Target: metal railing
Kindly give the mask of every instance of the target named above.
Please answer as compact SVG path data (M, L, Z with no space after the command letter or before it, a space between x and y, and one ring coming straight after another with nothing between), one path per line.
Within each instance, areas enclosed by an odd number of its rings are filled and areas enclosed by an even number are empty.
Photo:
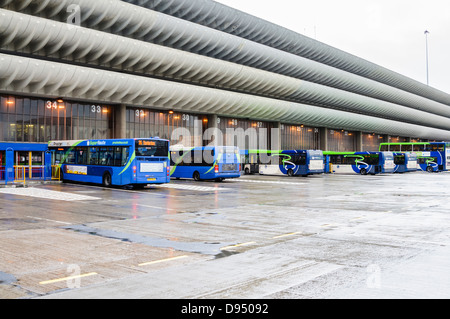
M51 170L51 180L56 181L60 181L61 179L61 167L58 165L52 165Z

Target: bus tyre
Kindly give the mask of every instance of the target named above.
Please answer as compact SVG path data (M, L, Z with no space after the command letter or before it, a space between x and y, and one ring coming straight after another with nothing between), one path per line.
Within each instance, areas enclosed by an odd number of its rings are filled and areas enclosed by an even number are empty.
M427 172L432 173L433 171L433 167L432 166L428 166L427 168Z
M200 173L197 171L195 171L193 175L194 182L195 181L200 181Z
M104 187L110 187L111 185L111 176L109 172L106 172L103 176L102 183Z
M361 175L367 175L367 170L364 168L363 167L360 171Z
M294 173L292 169L290 169L287 171L287 175L290 177L293 177L294 175Z

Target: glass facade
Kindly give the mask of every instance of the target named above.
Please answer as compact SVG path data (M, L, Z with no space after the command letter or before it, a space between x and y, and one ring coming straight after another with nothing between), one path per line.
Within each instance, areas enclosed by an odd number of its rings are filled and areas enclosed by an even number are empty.
M217 117L217 127L222 133L223 145L236 146L242 149L271 149L271 130L273 126L271 123L259 121L253 121L245 119L237 119L221 117Z
M222 134L218 143L222 145L235 145L241 148L272 149L272 136L277 139L272 129L278 126L274 123L222 117L210 117L203 115L153 110L145 108L126 107L126 118L116 118L116 112L114 106L99 104L82 103L55 99L45 99L16 96L0 95L0 141L11 142L38 142L45 143L52 140L69 140L159 137L170 140L171 145L180 144L187 147L196 147L206 145L211 142L211 137L204 136L206 131L210 127L217 127ZM308 149L321 149L321 129L300 125L280 124L280 135L281 149L289 150ZM349 131L328 129L327 131L328 151L355 151L357 146L357 133ZM401 142L416 141L405 137L395 137L370 133L361 133L362 151L377 151L381 142ZM116 133L125 136L115 136L116 121L126 124L126 131ZM208 123L213 119L216 123ZM4 156L0 156L3 161Z
M356 150L356 136L355 132L348 131L342 130L334 130L330 129L327 133L328 143L328 150L335 152L351 152Z
M287 150L316 150L320 149L320 132L319 128L307 127L303 125L289 125L281 124L281 137L282 149Z
M158 137L170 140L171 145L177 144L181 144L187 147L197 147L203 145L203 133L204 127L203 117L196 115L171 112L154 111L147 109L133 108L129 107L126 111L126 124L127 138L141 138Z
M374 152L379 151L379 147L381 143L383 143L387 142L387 137L386 135L382 135L371 133L362 133L362 149L363 151L367 151Z
M113 107L104 105L96 105L66 101L10 96L2 96L0 98L0 141L15 142L47 142L51 140L103 139L114 138L114 120Z

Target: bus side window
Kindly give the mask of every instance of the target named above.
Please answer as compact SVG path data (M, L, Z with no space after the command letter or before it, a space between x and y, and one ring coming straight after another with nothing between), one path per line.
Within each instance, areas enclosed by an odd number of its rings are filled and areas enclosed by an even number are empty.
M123 147L122 150L122 155L121 160L122 158L121 166L125 166L127 164L129 155L129 148L127 147Z
M114 150L113 161L112 165L118 167L122 166L122 147L115 147Z
M87 165L87 149L81 148L77 148L75 152L76 152L76 164L81 165Z
M67 152L66 156L64 157L66 157L64 161L65 164L73 164L77 163L75 162L76 158L76 155L74 150L70 150L72 151Z
M112 164L112 160L113 148L107 147L102 147L104 148L100 148L99 157L99 165L107 166L111 166Z
M99 163L99 148L95 147L91 147L90 149L89 156L89 165L98 165Z
M298 165L306 165L307 158L306 154L299 154L298 156L299 158L297 159L298 163Z
M382 152L389 151L388 148L389 148L388 145L381 145L380 148L381 153Z

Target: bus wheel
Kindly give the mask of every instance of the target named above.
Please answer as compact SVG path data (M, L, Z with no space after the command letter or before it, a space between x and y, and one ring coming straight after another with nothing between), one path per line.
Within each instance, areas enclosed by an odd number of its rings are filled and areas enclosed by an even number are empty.
M433 171L433 167L432 166L428 166L427 168L427 172L432 173Z
M195 171L193 175L193 179L196 181L200 181L200 173L197 171Z
M106 172L103 176L103 181L102 183L104 187L110 187L111 185L111 176L109 172Z
M293 177L294 175L294 173L292 169L290 169L287 171L287 175L290 177Z
M363 167L360 171L360 174L363 175L367 175L367 170L364 168Z
M250 172L249 168L245 168L245 172L244 170L245 174L245 175L249 175L250 173Z

